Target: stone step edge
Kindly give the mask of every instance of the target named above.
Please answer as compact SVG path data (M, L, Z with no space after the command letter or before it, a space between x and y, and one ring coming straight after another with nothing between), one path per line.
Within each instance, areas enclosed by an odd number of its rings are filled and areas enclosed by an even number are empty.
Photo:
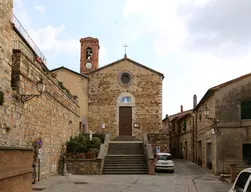
M117 156L118 157L123 156L136 157L144 157L142 156L146 157L145 156L144 154L111 154L107 155L104 157L108 156L108 157L112 156L110 157L115 156L116 157Z
M142 143L143 145L143 141L111 141L108 143Z

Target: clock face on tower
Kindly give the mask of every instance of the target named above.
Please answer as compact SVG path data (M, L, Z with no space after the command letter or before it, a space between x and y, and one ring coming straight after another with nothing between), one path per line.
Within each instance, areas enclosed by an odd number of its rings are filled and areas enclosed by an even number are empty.
M87 62L86 64L86 68L89 69L93 68L92 67L92 63L91 62Z

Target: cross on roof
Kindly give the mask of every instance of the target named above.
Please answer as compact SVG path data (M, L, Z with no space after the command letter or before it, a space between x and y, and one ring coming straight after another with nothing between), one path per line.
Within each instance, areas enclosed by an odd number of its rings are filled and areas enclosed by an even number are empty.
M125 56L126 54L126 48L129 46L125 44L125 45L122 46L125 48Z

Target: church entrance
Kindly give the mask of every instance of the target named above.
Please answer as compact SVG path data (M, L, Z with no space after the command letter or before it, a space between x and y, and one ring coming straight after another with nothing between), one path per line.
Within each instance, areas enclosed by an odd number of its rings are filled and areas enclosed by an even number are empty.
M132 134L132 107L128 106L122 106L120 107L119 108L119 135L122 136L128 135L131 136Z

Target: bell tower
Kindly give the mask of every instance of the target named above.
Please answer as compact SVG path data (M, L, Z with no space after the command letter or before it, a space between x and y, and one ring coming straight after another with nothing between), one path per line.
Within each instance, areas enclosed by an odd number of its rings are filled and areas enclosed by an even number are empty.
M87 73L96 69L99 67L99 48L100 48L99 44L99 40L96 38L91 37L87 37L85 38L81 38L80 41L81 45L80 60L80 73L82 74Z

